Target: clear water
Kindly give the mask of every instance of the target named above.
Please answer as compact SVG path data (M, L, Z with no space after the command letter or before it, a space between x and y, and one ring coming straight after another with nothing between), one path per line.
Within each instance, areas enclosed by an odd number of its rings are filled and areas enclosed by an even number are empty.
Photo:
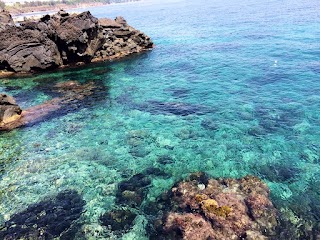
M163 169L169 177L154 177L145 201L152 200L178 180L195 171L205 171L213 177L241 177L247 174L257 175L267 182L271 190L271 196L277 207L303 226L307 222L316 223L320 218L320 22L320 3L316 0L291 0L203 1L178 1L149 1L94 8L89 10L97 17L107 17L124 16L130 24L150 35L156 45L155 50L119 61L88 66L80 69L65 70L26 78L0 80L0 91L13 95L23 108L38 104L54 97L49 87L57 82L75 80L85 83L92 80L105 87L105 91L89 106L84 106L35 125L0 135L0 224L9 219L12 214L22 211L29 205L66 189L77 190L87 203L81 221L87 232L86 238L118 238L99 226L99 216L115 206L115 193L118 183L150 167ZM143 214L137 220L133 230L123 236L124 239L143 239L145 235ZM169 156L173 159L166 165L158 160L163 156Z

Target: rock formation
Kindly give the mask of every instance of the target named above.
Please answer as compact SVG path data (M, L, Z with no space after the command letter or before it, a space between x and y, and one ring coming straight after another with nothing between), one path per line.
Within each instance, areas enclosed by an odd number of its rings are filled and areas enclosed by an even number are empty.
M262 181L255 177L249 176L239 179L209 179L201 173L191 175L188 180L177 183L168 193L163 195L161 199L151 207L159 215L150 229L157 229L150 239L182 239L195 240L216 239L222 240L239 239L255 240L262 239L270 239L276 235L277 219L277 212L269 198L269 189Z
M43 16L39 21L26 21L18 26L14 25L12 18L7 12L3 11L0 14L0 70L18 73L22 73L35 72L47 69L53 69L61 66L108 60L121 57L152 48L153 44L148 36L128 25L122 17L118 17L114 20L110 19L98 19L92 16L90 12L86 12L71 15L62 10L56 14Z
M11 122L15 121L21 117L21 112L22 112L21 108L17 105L13 97L10 96L5 94L0 94L0 127Z

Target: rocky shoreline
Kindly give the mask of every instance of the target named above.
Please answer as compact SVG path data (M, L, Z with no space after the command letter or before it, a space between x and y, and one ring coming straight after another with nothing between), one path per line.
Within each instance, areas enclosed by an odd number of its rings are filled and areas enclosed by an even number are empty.
M30 20L26 21L16 26L10 14L5 11L0 12L0 76L7 76L11 74L32 73L55 69L61 67L80 65L92 62L105 61L120 58L132 54L152 49L154 45L150 38L140 31L130 26L123 17L117 17L115 20L106 18L98 19L92 16L90 12L85 12L78 14L70 14L62 10L56 14L43 16L39 21Z

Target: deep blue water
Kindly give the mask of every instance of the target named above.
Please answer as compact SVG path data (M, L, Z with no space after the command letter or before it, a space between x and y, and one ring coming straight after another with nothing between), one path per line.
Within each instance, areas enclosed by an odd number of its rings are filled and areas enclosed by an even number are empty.
M156 46L152 51L130 57L124 60L92 65L83 68L59 71L20 79L0 79L0 91L13 95L23 108L41 103L53 97L50 92L53 84L60 81L77 80L83 83L93 81L103 86L104 90L90 106L84 106L30 127L16 130L0 135L0 224L5 222L15 213L25 210L28 205L39 202L66 189L73 190L81 194L86 203L80 221L84 239L119 238L99 224L99 215L115 207L115 194L117 186L120 182L153 167L163 170L167 176L154 176L145 201L152 201L177 181L194 171L204 171L213 177L241 177L247 174L256 175L266 181L271 190L271 197L279 211L290 219L292 224L301 228L315 225L320 218L320 3L316 0L293 0L203 1L149 1L115 5L89 9L95 17L115 17L121 15L133 26L151 36ZM142 213L137 219L134 227L122 239L144 239L145 218Z

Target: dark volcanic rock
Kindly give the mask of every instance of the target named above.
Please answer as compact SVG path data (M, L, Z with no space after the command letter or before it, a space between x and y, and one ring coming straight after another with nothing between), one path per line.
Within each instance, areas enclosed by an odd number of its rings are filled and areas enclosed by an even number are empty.
M93 57L95 52L103 45L104 39L102 38L98 38L98 19L92 16L90 12L84 12L77 15L73 15L69 16L64 13L61 18L57 17L56 15L48 21L48 25L55 30L54 38L57 38L57 45L62 55L63 60L64 64L80 62L90 62Z
M15 26L10 15L6 12L0 12L0 70L4 70L14 72L33 72L42 70L55 68L60 66L95 61L102 61L120 57L152 48L153 44L149 37L128 25L122 17L118 17L114 20L108 19L103 19L99 20L92 16L90 12L86 12L70 15L64 11L60 11L56 14L43 16L39 21L26 21L19 26Z
M12 26L14 27L8 27L0 33L0 70L4 69L16 72L30 72L40 70L48 69L56 67L62 64L60 54L57 47L55 43L48 38L45 37L40 31L36 30L24 29Z
M0 94L0 126L9 122L16 120L21 117L20 116L22 111L21 109L16 103L13 97L10 96L5 94Z
M116 58L143 51L144 50L150 49L154 46L152 42L148 36L141 32L128 25L126 21L123 17L118 17L114 20L108 19L99 19L100 32L104 37L105 42L99 50L95 54L94 62L95 61L111 58Z
M52 199L40 202L30 206L22 212L13 215L9 221L5 222L4 226L0 226L0 239L52 239L59 236L63 233L65 239L72 239L72 234L77 230L72 228L75 227L74 221L78 219L82 213L85 202L76 191L67 190L60 193Z

